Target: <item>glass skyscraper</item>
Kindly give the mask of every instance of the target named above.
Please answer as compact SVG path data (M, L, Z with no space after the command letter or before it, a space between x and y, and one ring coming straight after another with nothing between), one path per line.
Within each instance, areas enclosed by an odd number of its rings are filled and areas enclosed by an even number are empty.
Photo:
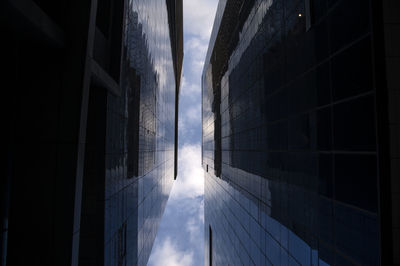
M5 93L5 127L7 131L7 175L1 182L1 213L2 217L1 248L1 265L146 265L169 194L177 172L177 114L183 51L182 0L117 0L50 1L34 0L18 1L5 1L1 5L1 26L6 38L1 45L4 84L11 84Z
M220 0L202 76L202 163L205 173L205 265L399 265L399 162L400 151L399 110L399 75L393 75L400 70L399 14L400 6L398 1L340 0Z

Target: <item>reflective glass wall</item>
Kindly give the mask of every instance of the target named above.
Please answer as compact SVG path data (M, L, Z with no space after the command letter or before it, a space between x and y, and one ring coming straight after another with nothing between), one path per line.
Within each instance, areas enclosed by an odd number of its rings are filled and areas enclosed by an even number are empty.
M247 1L220 1L203 74L202 86L203 100L203 167L205 171L205 218L206 264L225 265L345 265L352 264L375 265L380 263L379 183L376 99L373 26L370 1L358 0L345 1L267 0Z
M5 113L7 136L7 176L0 181L2 231L0 235L0 265L146 265L175 175L177 108L183 51L182 16L182 0L95 0L67 1L27 0L21 1L5 0L0 9L1 28L5 38L1 44L3 72L1 79L10 84L5 92Z
M121 97L117 97L110 93L107 94L107 113L105 209L105 265L146 265L167 200L174 178L174 164L175 92L176 88L166 2L154 0L150 1L129 1L126 12L121 79Z

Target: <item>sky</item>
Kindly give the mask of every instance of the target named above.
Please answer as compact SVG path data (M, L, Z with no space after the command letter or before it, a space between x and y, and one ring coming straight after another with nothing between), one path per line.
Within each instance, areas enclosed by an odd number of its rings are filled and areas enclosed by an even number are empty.
M204 178L201 166L201 76L216 10L219 0L183 0L184 32L184 51L183 74L180 97L178 133L179 140L178 163L178 175L171 192L152 250L148 264L150 266L158 266L162 265L169 266L204 265Z

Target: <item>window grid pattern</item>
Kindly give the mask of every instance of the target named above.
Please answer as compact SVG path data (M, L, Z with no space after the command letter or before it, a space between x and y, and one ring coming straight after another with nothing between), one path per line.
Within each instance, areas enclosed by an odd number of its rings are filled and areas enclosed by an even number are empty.
M378 177L375 128L375 99L373 74L370 1L313 1L313 23L310 29L306 29L305 5L305 0L291 1L254 1L254 5L239 34L238 41L229 58L225 72L218 77L212 77L212 63L206 62L203 74L203 166L208 168L205 179L205 224L213 228L214 261L222 263L263 265L263 261L276 265L294 262L306 265L375 264L379 262L379 237L377 181ZM214 160L216 115L212 109L213 99L209 92L216 89L210 80L219 79L221 94L220 110L221 125L222 173L220 177L213 176ZM242 196L249 202L242 205L233 204ZM263 219L277 222L275 228L272 222L264 225ZM216 16L221 18L224 10L219 9ZM214 30L213 34L221 33L224 29ZM210 46L208 58L214 52ZM212 40L218 41L218 37L213 35ZM265 247L260 241L268 242ZM274 235L274 242L268 241Z
M106 169L105 213L105 265L146 265L148 260L157 231L174 179L174 168L175 88L175 78L169 31L166 2L153 0L147 1L132 0L128 4L124 29L124 47L123 62L127 67L122 69L121 80L121 97L115 96L109 93L107 97L107 126ZM129 100L133 84L129 81L131 72L140 77L133 80L140 81L139 124L135 125L138 131L138 177L132 171L128 173L128 126L130 111L138 108L129 108L129 104L137 104L138 101Z

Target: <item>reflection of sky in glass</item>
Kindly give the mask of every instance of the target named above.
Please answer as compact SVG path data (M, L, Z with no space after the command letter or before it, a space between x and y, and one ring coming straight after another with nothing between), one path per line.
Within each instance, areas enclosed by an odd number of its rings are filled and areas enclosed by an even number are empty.
M329 16L322 16L325 21L306 30L306 15L302 16L305 7L303 1L257 0L245 2L239 13L247 15L238 19L235 14L235 6L228 1L220 1L212 36L203 73L203 167L208 170L205 180L205 225L212 228L212 259L216 265L225 264L308 265L340 264L354 262L362 264L375 264L379 260L378 229L376 207L376 164L376 155L363 153L363 148L346 145L348 140L341 135L335 135L337 131L351 131L340 126L343 121L333 123L319 116L325 110L346 120L341 113L347 106L335 103L334 99L320 102L320 90L330 94L332 86L328 77L344 70L330 70L324 67L346 62L343 55L330 54L329 45L323 45L329 34L338 34L338 28L332 33L328 32ZM351 156L322 142L329 138L335 138L344 143L336 143L336 147L360 153ZM355 41L344 38L365 36L363 31L355 32L343 38L346 34L335 40L336 44ZM365 37L355 47L363 47L366 59L370 55L369 38ZM371 108L371 96L359 100L362 107ZM208 247L210 229L206 231L206 244L205 261L209 260ZM359 191L357 195L351 192L359 187L372 186L371 190ZM371 171L366 171L360 162L371 162ZM351 47L347 53L359 56L360 50ZM224 7L231 7L230 13L221 20ZM363 112L354 99L354 113ZM346 1L340 3L340 14L346 7ZM236 21L244 24L235 33ZM320 132L326 120L328 125L326 132ZM355 181L359 176L365 176L364 180ZM369 12L360 15L368 18ZM361 5L368 6L368 0ZM372 191L368 198L366 191ZM216 53L212 55L214 44ZM217 34L224 37L217 39Z
M130 0L125 18L124 63L126 67L122 68L122 85L127 104L127 108L121 111L119 99L110 99L108 103L111 111L115 113L113 119L108 120L116 124L109 127L118 143L126 143L127 131L120 132L124 124L123 120L139 110L138 171L138 176L125 178L127 185L116 178L126 174L126 165L119 167L120 164L125 164L126 160L123 156L117 157L111 152L107 155L116 167L111 169L110 179L115 183L113 187L117 192L109 197L112 204L106 211L106 217L111 217L110 221L106 220L106 227L109 232L111 239L108 243L110 252L105 257L111 261L115 255L112 247L119 244L116 228L125 223L128 237L126 261L126 265L144 265L148 260L157 231L174 179L174 134L175 88L174 71L170 43L167 7L165 1L151 0L142 1L138 0ZM136 94L135 90L139 90L140 100L140 106L134 101ZM118 148L113 153L126 154L126 150ZM117 146L112 142L111 147ZM124 205L127 200L127 206Z
M312 248L292 231L271 216L272 201L271 196L271 189L268 180L235 168L236 174L246 180L251 180L260 182L258 186L265 187L264 200L269 203L263 211L259 209L259 204L255 198L251 199L243 194L240 189L234 187L229 183L220 179L214 179L208 178L206 182L206 203L211 202L206 207L214 226L213 231L213 235L217 246L220 241L225 246L232 246L236 251L230 254L229 247L221 247L220 252L215 253L215 261L224 262L235 265L235 253L245 253L241 260L251 261L257 265L264 263L272 263L272 265L284 265L290 262L295 264L310 265L321 265L330 265L318 258L318 250Z

